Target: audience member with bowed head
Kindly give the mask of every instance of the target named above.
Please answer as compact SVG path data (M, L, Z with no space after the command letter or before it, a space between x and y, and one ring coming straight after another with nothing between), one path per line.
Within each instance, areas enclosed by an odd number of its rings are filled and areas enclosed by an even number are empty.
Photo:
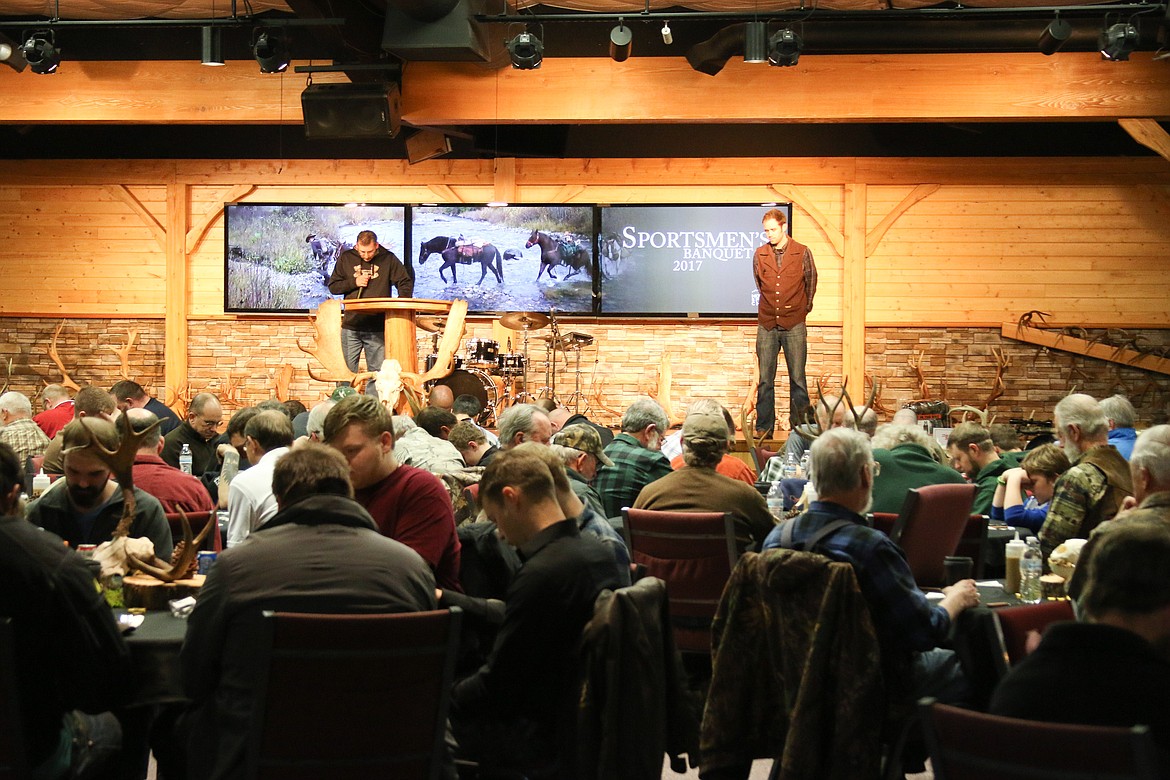
M1170 522L1170 425L1162 424L1144 430L1135 443L1129 463L1134 492L1132 497L1123 501L1123 508L1155 509L1162 512Z
M32 405L28 397L16 391L9 391L0 395L0 441L11 446L22 464L27 463L30 457L43 455L50 441L43 431L32 419Z
M277 512L277 504L272 487L273 472L276 465L290 450L293 440L293 431L290 419L283 411L265 410L251 417L246 424L244 450L251 468L237 475L229 485L227 546L238 545Z
M222 405L213 393L199 393L191 401L185 421L165 436L165 442L161 457L170 465L179 467L179 458L183 444L187 444L192 454L192 472L194 476L200 476L206 471L215 471L217 467L217 439L219 435L219 427L223 419Z
M862 433L847 429L833 429L818 436L811 449L811 471L819 500L812 502L809 510L772 531L763 547L802 549L853 565L862 594L868 604L880 644L885 668L910 667L910 686L916 697L931 695L946 703L962 703L970 694L954 651L939 649L958 614L980 602L974 580L965 580L943 589L943 599L932 604L917 586L903 553L886 535L866 525L864 515L870 508L875 467L868 438ZM786 539L788 527L791 539Z
M966 480L947 464L946 455L933 438L917 425L891 423L879 427L872 438L873 458L880 466L880 472L874 479L872 511L896 514L900 512L910 489L939 484L962 484Z
M479 466L481 460L490 449L495 449L488 446L486 436L481 428L469 420L461 420L452 429L448 441L457 449L467 467L474 467Z
M1100 401L1102 411L1105 415L1109 429L1107 435L1109 444L1116 448L1121 455L1128 460L1131 456L1137 437L1135 428L1136 418L1136 411L1127 397L1120 394L1115 394Z
M572 491L586 504L594 509L604 518L604 505L600 495L592 485L600 467L614 465L604 453L600 438L593 427L583 424L574 424L563 429L554 435L553 442L550 446L555 448L561 464L565 467Z
M897 425L907 425L918 426L918 417L916 412L910 408L904 407L897 410L891 419L891 423Z
M790 455L799 462L810 447L810 440L803 438L794 427L786 439L783 452L768 459L761 472L759 481L770 483L781 478L784 464ZM851 415L847 403L836 395L822 395L813 408L813 418L820 432L844 426L846 416Z
M478 424L477 419L483 411L483 405L476 396L468 394L462 394L455 398L452 409L458 421L468 420L481 429L485 434L488 444L493 447L499 447L499 439L495 434Z
M372 517L352 497L349 465L336 450L310 442L291 451L275 464L271 481L279 511L242 544L222 552L210 572L193 611L180 657L185 688L193 703L182 731L189 735L187 759L191 778L242 778L251 722L254 685L260 675L255 641L261 610L316 613L390 613L423 611L436 608L434 578L426 562L409 547L380 535Z
M732 512L737 528L737 536L752 540L751 548L757 550L776 524L764 498L754 487L718 473L716 467L728 449L728 429L721 411L693 411L686 416L682 430L685 468L670 473L642 488L632 506L638 509L690 512Z
M1023 448L1023 442L1018 430L1012 425L1000 423L995 423L987 426L995 451L1009 467L1014 467L1019 465L1024 455Z
M1097 547L1087 565L1084 590L1079 604L1084 622L1063 622L1050 626L1036 649L1008 673L996 689L989 708L993 714L1044 721L1128 727L1140 724L1148 726L1164 762L1170 755L1170 607L1170 527L1158 513L1149 509L1130 512L1126 522L1105 523L1096 532ZM1170 765L1162 763L1163 774Z
M20 517L19 501L25 469L9 446L0 442L0 615L10 618L14 642L17 695L14 705L24 737L33 778L75 778L70 766L92 761L96 770L121 748L121 729L116 719L106 711L123 703L131 676L129 652L107 604L95 586L93 575L82 559L52 534L43 532Z
M188 513L214 511L215 505L201 481L165 463L159 456L162 446L159 426L152 427L159 419L151 412L144 408L134 407L126 410L124 414L134 432L142 435L134 460L132 474L135 486L157 498L167 514L182 511Z
M179 426L181 422L176 414L167 406L156 398L147 393L141 385L131 380L121 380L113 385L110 389L110 393L114 398L119 409L124 413L130 409L143 409L154 414L160 421L160 433L163 437L172 430Z
M1045 558L1058 546L1069 538L1086 538L1100 523L1111 519L1119 510L1125 498L1132 495L1132 482L1128 463L1107 441L1108 424L1097 400L1085 394L1073 394L1062 399L1055 407L1054 424L1063 448L1073 465L1057 479L1046 519L1038 534Z
M453 409L455 399L452 389L445 385L436 384L428 393L427 407L440 409L451 412Z
M589 420L586 415L579 412L573 412L563 406L558 406L548 413L554 432L558 432L572 425L582 424L590 426L597 432L603 447L608 446L614 438L613 432L607 427Z
M392 422L395 444L395 458L400 464L409 465L440 475L463 469L464 463L458 450L446 440L432 435L407 415L393 415Z
M713 398L701 398L696 400L688 407L687 414L699 412L722 416L728 432L727 449L714 468L717 473L753 486L757 479L751 467L741 459L730 454L730 450L734 443L735 423L729 411ZM679 433L679 453L670 457L670 466L676 471L687 465L683 454L682 429ZM664 445L662 453L667 454Z
M325 400L315 405L308 413L306 424L306 433L305 440L321 443L324 421L329 411L336 403L331 400Z
M997 454L989 430L977 422L962 422L954 428L948 438L947 449L952 467L978 487L972 510L975 514L989 514L1000 475L1010 466Z
M119 414L112 395L100 387L89 385L79 390L75 399L69 406L73 413L73 419L78 420L87 418L104 420L112 423ZM47 473L61 474L65 470L62 455L62 428L53 438L44 451L43 470Z
M546 463L528 452L512 450L501 452L486 469L480 484L479 501L503 538L517 548L524 563L508 588L504 618L488 661L474 674L458 682L453 688L451 718L460 752L492 771L510 770L550 777L571 777L573 751L572 726L575 719L580 673L580 643L584 626L592 616L595 599L602 590L620 588L612 553L595 539L582 535L558 503L553 479Z
M661 443L669 424L666 413L658 403L649 397L636 399L626 410L621 421L621 431L603 452L614 464L600 468L592 486L600 493L607 518L620 517L622 508L633 506L642 488L672 472L669 461L660 452Z
M64 460L64 487L53 486L29 506L27 516L32 523L56 534L75 548L80 544L99 544L110 540L119 522L124 506L124 495L119 485L113 480L110 467L88 448L95 441L106 449L112 451L118 448L118 435L112 423L98 418L72 421L62 432ZM136 486L133 491L136 504L135 517L129 529L129 537L148 537L153 543L156 556L165 560L169 559L173 551L172 535L162 507L158 500Z
M1038 532L1047 517L1049 503L1053 496L1056 480L1072 466L1062 448L1050 444L1028 451L1019 467L1009 468L999 478L990 515L991 519ZM1023 494L1026 489L1032 493L1025 499Z
M390 412L375 398L364 395L351 395L338 402L326 417L323 433L325 443L341 452L348 462L356 500L370 513L382 534L405 544L419 553L431 568L440 588L459 590L460 545L456 532L452 503L444 485L436 476L424 470L399 463L394 454L395 443Z
M33 417L35 423L41 428L48 438L52 439L66 425L75 418L74 403L67 388L59 384L50 384L41 391L40 398L43 410Z
M547 413L535 404L518 404L511 407L498 418L497 427L501 450L505 450L527 441L534 441L541 444L549 444L552 434L552 426ZM487 462L481 461L481 465L488 465L490 457Z

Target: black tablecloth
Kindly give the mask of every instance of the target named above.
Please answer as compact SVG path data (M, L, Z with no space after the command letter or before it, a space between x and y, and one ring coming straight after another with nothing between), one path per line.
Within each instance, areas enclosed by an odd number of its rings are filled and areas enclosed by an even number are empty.
M972 706L985 711L992 692L1002 673L1003 661L996 656L1002 656L1002 648L999 641L998 628L994 618L994 609L1006 606L1015 606L1022 603L1016 594L1005 591L1001 582L993 586L984 585L979 587L980 605L962 612L953 625L951 641L969 681L974 695Z
M146 613L143 624L127 634L126 638L130 649L135 678L134 693L131 706L152 705L184 701L178 656L187 628L187 621L173 616L169 611L155 611Z

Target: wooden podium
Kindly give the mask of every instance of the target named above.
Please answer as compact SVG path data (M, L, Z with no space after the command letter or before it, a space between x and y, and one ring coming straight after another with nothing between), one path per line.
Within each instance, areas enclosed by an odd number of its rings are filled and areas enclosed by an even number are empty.
M404 372L417 373L417 355L415 313L447 314L450 310L453 302L444 300L405 298L358 298L342 300L344 311L371 312L381 312L385 314L384 332L385 359L396 359Z

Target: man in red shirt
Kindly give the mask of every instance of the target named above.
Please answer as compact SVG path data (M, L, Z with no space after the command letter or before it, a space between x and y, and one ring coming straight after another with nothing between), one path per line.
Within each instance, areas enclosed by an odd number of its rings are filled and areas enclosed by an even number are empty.
M34 422L43 430L48 438L53 439L58 432L74 419L74 403L67 389L59 384L50 384L41 392L41 401L45 409L33 417Z
M356 500L370 513L382 534L414 549L431 566L439 589L459 589L460 549L450 497L442 482L430 472L398 463L394 455L394 440L390 414L375 397L365 395L352 395L341 400L330 410L325 420L322 434L323 442L341 452L349 462Z
M181 510L188 514L215 510L215 505L208 491L200 480L165 463L159 455L162 448L161 426L157 426L142 439L133 464L133 477L135 485L159 500L167 514ZM134 432L141 432L160 420L155 414L142 408L129 408L125 412Z
M785 229L786 215L778 209L771 209L763 217L763 228L768 242L756 249L753 260L753 273L759 293L756 349L759 366L757 402L756 437L770 437L775 426L775 377L779 351L783 351L789 376L790 398L790 426L794 429L805 421L810 404L805 368L807 352L806 314L812 310L817 281L817 273L811 251L788 236Z

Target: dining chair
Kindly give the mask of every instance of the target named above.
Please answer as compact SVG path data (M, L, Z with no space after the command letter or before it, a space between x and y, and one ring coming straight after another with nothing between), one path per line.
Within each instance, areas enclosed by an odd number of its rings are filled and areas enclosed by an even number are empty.
M893 530L898 518L897 513L874 512L869 515L873 529L880 531L889 537L892 536Z
M709 654L711 650L711 625L724 587L740 555L750 542L746 539L737 541L732 513L665 511L623 508L624 536L634 564L645 567L645 574L663 580L667 586L670 619L677 647L683 652Z
M1041 603L999 608L993 611L994 623L998 652L993 654L999 676L1005 675L1010 668L1020 662L1026 655L1026 644L1029 632L1034 631L1042 633L1048 625L1055 622L1076 620L1071 600L1045 601Z
M451 683L458 647L461 611L455 608L417 613L331 615L263 612L263 655L247 758L247 777L262 780L313 780L324 777L339 780L391 777L407 780L440 778L445 761L445 733Z
M762 476L769 459L780 454L779 452L770 450L762 446L757 445L752 448L751 452L752 458L755 464L757 476Z
M200 546L201 550L220 552L223 548L217 513L213 511L185 513L193 536L197 536L210 521L214 527L203 540ZM183 534L180 513L174 512L165 515L171 530L173 540L177 543L183 539Z
M951 706L926 698L918 702L935 780L1031 780L1035 778L1060 778L1064 780L1087 780L1107 777L1111 780L1152 780L1158 776L1156 751L1148 728L1142 725L1129 728L1093 726L1043 722L1004 717Z
M909 490L890 537L903 551L917 583L921 586L941 586L945 584L944 558L955 554L969 519L977 487L972 484L938 484Z
M1 617L0 622L0 780L22 780L29 777L23 728L18 702L19 690L17 686L14 639L10 617Z
M973 562L973 577L978 580L983 578L986 566L987 548L988 516L980 514L970 514L956 549L955 555L970 557Z

